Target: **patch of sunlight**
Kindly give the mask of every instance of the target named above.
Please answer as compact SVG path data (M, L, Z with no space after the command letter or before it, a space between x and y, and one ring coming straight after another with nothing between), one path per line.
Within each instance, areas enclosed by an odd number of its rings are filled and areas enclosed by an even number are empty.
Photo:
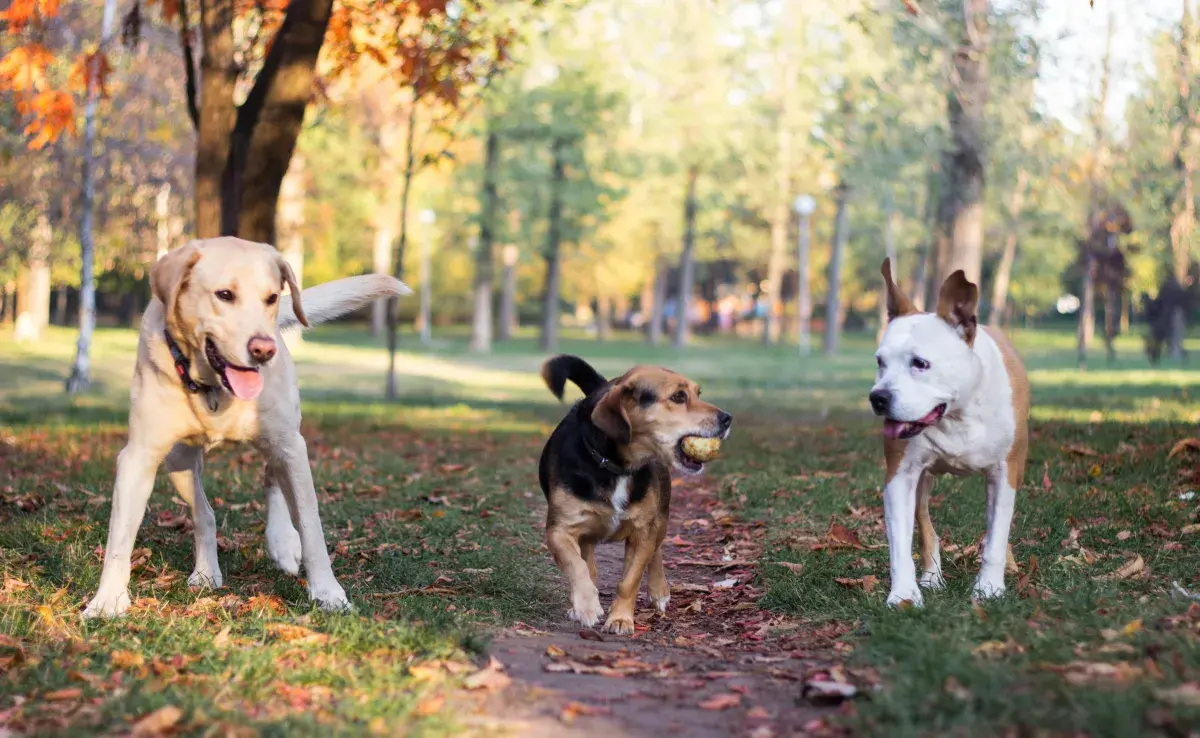
M1068 407L1059 405L1035 403L1031 409L1031 417L1034 421L1043 422L1047 421L1080 424L1119 423L1145 425L1153 423L1173 422L1178 423L1200 423L1200 410L1194 404L1177 402L1162 402L1156 398L1141 402L1131 409L1110 409L1100 410L1084 407Z
M306 403L306 411L325 419L332 417L384 420L392 424L417 430L422 429L499 433L544 434L550 430L546 423L522 418L513 413L495 409L476 408L464 403L442 408L405 406L399 407L388 404L353 404L317 401Z
M501 370L450 359L445 357L402 352L397 355L396 369L398 377L411 377L433 379L469 387L485 387L489 389L528 389L541 387L541 380L537 374ZM388 365L388 354L381 349L322 346L305 346L297 361L307 370L344 372L348 364L356 370L375 370L381 382Z
M1084 372L1073 369L1044 369L1029 371L1029 377L1033 387L1052 386L1061 386L1082 387L1086 386L1107 387L1136 386L1183 387L1195 385L1200 382L1200 371L1171 369L1116 370L1096 370Z

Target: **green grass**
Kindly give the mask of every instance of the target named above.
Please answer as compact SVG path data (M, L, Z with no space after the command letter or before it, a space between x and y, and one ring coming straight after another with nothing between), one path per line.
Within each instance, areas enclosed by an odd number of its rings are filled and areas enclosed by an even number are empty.
M535 527L544 510L534 468L544 438L563 413L538 380L539 356L529 335L502 345L488 358L469 354L459 333L424 349L407 340L399 362L401 397L395 404L378 403L386 355L363 330L343 327L314 331L298 352L306 431L336 571L358 609L348 616L313 611L299 581L276 573L262 547L261 463L244 448L227 448L208 455L204 482L217 514L226 586L218 592L190 592L191 534L174 527L185 510L161 478L139 538L147 559L134 573L135 612L121 621L83 625L75 614L96 587L116 453L122 444L136 334L112 329L97 334L95 392L72 401L61 395L61 383L73 349L70 333L56 330L36 347L0 338L0 596L0 715L20 729L51 734L122 730L157 707L176 705L188 733L240 726L270 734L358 734L412 725L417 733L455 733L455 710L434 708L462 677L453 665L481 651L490 627L557 616L565 598ZM1200 590L1200 535L1180 532L1197 518L1199 501L1179 497L1199 487L1196 453L1167 454L1200 423L1196 371L1149 368L1134 337L1121 340L1121 360L1109 367L1098 354L1085 374L1074 369L1073 335L1045 332L1015 334L1034 384L1034 443L1011 539L1024 571L1035 556L1038 567L1022 597L1016 592L975 610L968 595L978 558L961 555L984 530L982 480L941 481L932 512L946 552L947 592L930 595L920 613L887 610L887 549L812 550L833 519L856 529L868 545L883 543L879 428L863 411L873 372L869 337L849 337L841 357L799 359L791 347L766 349L745 340L702 339L686 351L648 348L630 337L602 344L569 334L559 349L584 355L608 375L641 361L667 364L701 382L708 397L735 414L736 426L726 457L713 468L741 516L769 521L767 559L804 563L802 574L764 566L764 606L812 620L856 622L849 660L879 672L882 689L854 702L853 727L879 735L998 734L1012 727L1113 736L1182 729L1200 720L1200 709L1164 703L1155 693L1200 678L1200 616L1169 594L1173 583ZM1102 578L1140 555L1148 572L1125 580ZM835 577L879 577L872 592L840 586ZM1084 551L1062 544L1076 530Z

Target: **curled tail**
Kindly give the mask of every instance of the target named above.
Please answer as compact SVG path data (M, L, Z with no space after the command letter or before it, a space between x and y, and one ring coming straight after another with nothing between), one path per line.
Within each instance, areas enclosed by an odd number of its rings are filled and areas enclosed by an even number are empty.
M411 294L411 290L404 284L391 276L379 274L370 274L334 280L303 290L300 295L298 311L292 295L281 298L277 322L282 330L300 325L315 326L354 311L380 298L397 297ZM307 320L302 320L298 315L302 316Z
M569 380L575 383L586 396L605 385L608 381L585 361L577 356L569 355L559 355L548 360L542 365L541 375L546 384L555 397L562 401L565 384Z

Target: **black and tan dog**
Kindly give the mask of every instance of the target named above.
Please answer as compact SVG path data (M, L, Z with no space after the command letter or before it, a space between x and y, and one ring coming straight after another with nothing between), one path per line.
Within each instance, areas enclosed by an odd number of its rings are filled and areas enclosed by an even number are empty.
M671 469L691 475L703 472L703 462L685 452L688 438L721 439L728 435L733 417L701 399L698 385L679 374L658 367L638 366L609 383L581 358L563 355L548 360L541 371L544 381L559 400L569 379L585 393L551 435L539 462L539 481L548 501L547 544L570 585L572 607L567 616L590 628L604 615L596 585L595 544L608 541L625 541L624 571L603 629L620 634L634 633L634 607L643 573L649 568L649 593L657 609L664 612L671 594L663 568L662 543L666 532L671 493Z

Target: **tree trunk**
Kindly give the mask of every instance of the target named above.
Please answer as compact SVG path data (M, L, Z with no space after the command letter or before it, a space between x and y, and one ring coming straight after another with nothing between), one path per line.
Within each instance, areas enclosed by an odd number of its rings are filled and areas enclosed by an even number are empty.
M303 245L303 230L305 223L305 198L306 194L305 171L305 159L298 154L292 158L288 171L282 183L277 217L278 223L278 248L293 271L299 285L303 285L304 250ZM296 351L303 344L303 331L293 330L283 335L290 350Z
M391 269L391 255L394 235L391 226L386 222L380 222L376 224L373 250L373 271L377 274L388 274ZM371 332L373 336L381 336L387 329L387 312L389 302L388 298L379 298L372 304ZM380 214L381 221L390 221L386 214ZM390 214L389 210L384 212Z
M1077 329L1077 363L1080 368L1086 367L1088 353L1094 337L1095 299L1095 263L1089 247L1084 243L1085 250L1081 294L1080 314Z
M652 302L650 307L647 334L647 340L652 345L661 345L664 337L665 306L668 292L669 262L661 254L656 260Z
M234 33L234 0L206 0L201 6L201 40L200 77L201 101L197 124L197 147L195 164L196 229L199 239L211 238L233 232L225 229L222 214L225 198L225 177L230 158L233 130L238 118L235 97L238 75L238 64L235 52Z
M517 264L519 257L518 246L509 244L503 250L503 262L502 289L499 319L497 329L497 340L506 341L512 338L518 326L517 297Z
M613 306L611 296L602 290L597 299L596 321L597 327L597 341L604 342L610 340L612 336L612 314Z
M698 176L698 168L694 164L688 168L685 201L683 250L681 255L675 328L673 342L674 347L683 347L689 343L691 334L690 317L690 304L694 281L695 224L697 212L696 187Z
M407 126L405 144L404 167L399 214L399 237L393 267L393 277L401 280L403 272L403 261L408 241L408 207L411 185L415 172L414 134L419 100L418 87L413 85L407 120ZM387 314L388 328L388 344L389 360L386 381L385 396L388 401L395 400L397 396L397 389L395 373L395 363L398 334L398 297L393 297L388 300Z
M893 273L900 274L895 241L895 224L894 201L892 192L890 188L886 191L884 208L885 220L884 231L885 251L885 257L890 260ZM887 302L886 289L881 289L878 300L878 317L877 342L881 340L887 324Z
M810 214L799 215L798 227L797 264L797 316L799 353L806 355L811 354L811 322L813 305L811 290L811 225Z
M957 202L955 176L952 151L944 151L941 158L940 175L937 180L938 192L932 232L932 267L927 273L927 280L924 286L925 295L924 306L926 310L936 306L941 286L947 276L953 271L949 269L953 250L953 228Z
M32 243L26 264L21 265L18 278L15 337L18 342L40 340L49 322L50 316L51 272L49 261L52 233L48 218L43 212L38 217L32 236Z
M3 310L3 322L11 326L15 324L16 308L16 284L12 282L5 282L3 292L3 305L1 306Z
M1189 0L1184 0L1178 54L1179 61L1177 78L1179 101L1177 122L1172 132L1175 145L1174 164L1180 180L1170 232L1173 276L1180 285L1187 285L1195 228L1195 196L1193 184L1194 163L1191 154L1192 125L1196 107L1191 91L1192 83L1195 79L1190 50L1191 34L1191 9ZM1178 360L1184 357L1183 343L1186 333L1186 317L1181 309L1176 309L1172 315L1169 343L1171 357Z
M475 262L474 307L470 350L481 353L490 353L492 336L492 301L494 270L495 221L498 208L498 198L496 178L499 158L500 139L495 129L490 126L486 135L479 239Z
M849 228L848 221L848 209L849 187L844 183L840 183L836 192L836 221L828 273L828 287L824 350L827 357L837 354L843 314L841 308L841 289L842 269Z
M1002 324L1006 313L1008 293L1018 244L1021 212L1023 208L1023 200L1028 178L1025 169L1019 169L1017 179L1017 183L1009 201L1007 230L1004 247L994 280L989 318L989 324L997 327Z
M1114 363L1117 357L1115 346L1115 339L1119 332L1121 305L1121 292L1110 283L1105 288L1105 310L1104 314L1105 324L1105 330L1104 334L1107 357L1109 363Z
M790 223L792 151L790 126L791 114L793 65L791 55L781 49L778 53L778 73L779 107L776 128L778 157L775 163L775 201L771 221L771 251L768 266L768 309L764 325L763 341L767 344L778 344L781 338L783 317L782 286L788 248L788 228Z
M553 169L548 210L548 222L546 244L544 252L545 266L544 292L542 303L542 331L539 343L541 350L548 352L556 350L557 343L559 316L560 274L559 269L562 209L562 191L566 182L565 156L567 141L557 138L552 143Z
M942 279L961 268L969 280L978 284L980 280L982 260L984 189L986 169L986 142L984 136L985 110L988 95L987 34L988 0L963 0L963 36L954 58L954 75L948 102L949 120L953 143L952 163L955 199L954 214L951 229L951 250L947 262L940 264Z

